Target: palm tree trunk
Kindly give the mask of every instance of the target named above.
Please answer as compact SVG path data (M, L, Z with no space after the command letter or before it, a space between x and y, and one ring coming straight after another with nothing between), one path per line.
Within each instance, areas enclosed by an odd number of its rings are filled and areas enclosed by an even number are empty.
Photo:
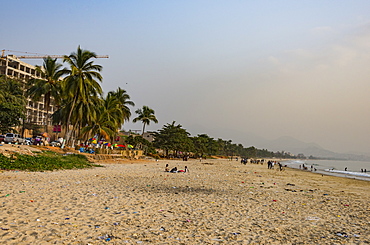
M45 125L45 132L48 133L48 123L49 109L49 105L46 106L46 110Z
M70 137L71 131L69 128L70 120L72 114L77 98L77 92L76 94L73 101L72 106L71 108L68 116L66 125L67 129L66 138L63 142L62 147L61 145L62 150L65 146L65 143L68 142Z
M48 93L44 94L44 105L46 110L45 123L45 132L48 133L48 124L50 104L50 92L46 92Z
M73 148L74 146L75 139L77 138L77 136L76 131L78 130L76 130L77 126L78 122L77 122L73 125L72 130L74 133L72 136L73 136L72 139L73 137L72 146Z
M142 136L143 137L145 130L146 123L144 121L143 125Z

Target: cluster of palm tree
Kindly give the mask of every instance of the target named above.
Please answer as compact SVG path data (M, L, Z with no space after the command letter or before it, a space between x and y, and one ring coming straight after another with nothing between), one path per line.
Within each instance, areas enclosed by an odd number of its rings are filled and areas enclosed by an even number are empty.
M39 100L43 97L47 113L48 114L52 97L57 108L52 117L53 124L63 125L66 131L66 138L65 142L69 142L72 136L85 139L95 136L99 138L103 137L107 140L113 139L125 122L130 119L131 113L129 106L135 106L125 89L119 88L115 91L108 92L106 96L103 95L103 91L100 85L102 78L101 72L102 66L95 64L93 59L97 57L95 53L78 47L77 52L73 52L69 56L65 56L63 62L68 64L68 68L63 68L62 64L57 63L57 59L49 58L51 57L44 58L44 62L42 67L36 66L37 72L41 74L42 79L32 79L28 81L26 95L35 100ZM137 111L139 116L134 121L142 121L145 129L145 125L149 124L148 120L157 122L152 109L145 106ZM46 127L47 132L47 123L45 123Z

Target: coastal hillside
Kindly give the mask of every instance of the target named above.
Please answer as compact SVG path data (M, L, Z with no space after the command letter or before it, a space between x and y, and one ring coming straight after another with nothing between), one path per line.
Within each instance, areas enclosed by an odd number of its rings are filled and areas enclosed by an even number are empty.
M364 153L359 152L341 153L335 152L325 149L318 144L311 142L310 144L289 136L280 137L274 140L269 140L258 135L252 132L244 132L231 128L211 128L213 127L206 128L196 124L189 126L189 131L194 135L204 133L206 133L215 138L220 138L231 139L235 143L241 143L244 147L254 146L259 149L266 149L273 152L282 151L289 152L296 155L303 154L308 157L312 156L320 158L337 159L347 160L366 161L370 161L370 156Z
M291 137L285 136L269 142L266 142L265 147L270 150L275 151L286 151L290 152L294 154L299 154L301 153L308 157L311 156L322 158L336 159L349 160L366 161L370 160L370 156L360 153L355 154L349 153L339 153L327 150L315 143L307 143L303 142Z

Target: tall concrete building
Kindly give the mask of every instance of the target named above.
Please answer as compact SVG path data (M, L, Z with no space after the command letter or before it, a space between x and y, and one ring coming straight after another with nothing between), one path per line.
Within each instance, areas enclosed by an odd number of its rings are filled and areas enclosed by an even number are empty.
M0 75L5 75L10 78L17 79L23 82L25 86L26 82L33 78L42 78L40 74L39 75L34 66L26 63L17 58L15 55L0 56ZM27 99L26 112L26 122L33 123L39 125L51 125L50 115L54 113L55 107L52 100L50 105L49 112L49 116L47 116L47 112L43 100L39 101L32 101L31 99Z

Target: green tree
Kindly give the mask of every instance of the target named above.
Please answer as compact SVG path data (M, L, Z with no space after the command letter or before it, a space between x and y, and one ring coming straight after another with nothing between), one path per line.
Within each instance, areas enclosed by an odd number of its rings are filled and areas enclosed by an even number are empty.
M120 118L116 118L121 120L119 120L120 127L122 127L122 126L124 122L129 120L131 116L131 111L129 107L127 106L135 106L135 103L132 101L130 101L130 97L125 90L119 87L116 91L112 91L108 93L107 99L113 99L116 101L116 105L120 111Z
M13 79L8 78L5 76L0 76L0 91L1 96L0 109L0 133L6 133L14 131L16 126L20 126L25 117L25 111L26 101L23 95L23 91L22 87L21 82Z
M202 134L195 137L192 137L192 139L194 146L194 153L195 153L200 156L202 156L206 153L208 153L208 151L207 146L209 141L208 140L207 136L204 134Z
M73 113L70 121L73 126L74 131L74 136L76 137L80 136L82 128L86 126L95 124L98 120L99 122L108 121L104 119L105 108L104 107L104 100L99 97L95 96L91 96L87 101L80 100L75 104L74 113Z
M69 127L70 123L71 123L72 113L74 113L75 107L77 103L82 102L82 103L86 102L92 97L96 97L102 94L102 89L99 83L102 81L102 77L100 73L102 69L102 66L94 64L93 60L91 59L96 58L96 54L90 51L81 49L79 45L77 52L70 53L72 54L64 57L64 61L71 67L66 71L67 76L64 79L62 84L65 95L65 100L69 105L69 110L66 122L67 131L66 138L67 143L70 137L71 131ZM73 123L76 125L78 122Z
M145 131L145 126L150 124L151 121L158 123L158 121L155 115L155 111L147 106L143 106L143 108L142 109L138 109L134 112L139 116L133 119L133 121L134 123L138 121L140 121L143 123L143 127L142 134L143 135Z
M94 113L94 116L92 116L89 122L86 126L82 128L81 133L81 134L85 136L85 138L90 138L90 136L92 136L96 135L99 140L102 136L103 137L107 140L108 140L112 137L113 137L115 129L116 129L116 124L114 120L112 118L108 117L109 113L107 108L106 107L105 101L102 101L101 103L97 105L97 113Z
M192 138L194 145L194 153L199 154L197 155L203 156L204 154L211 155L218 155L216 154L223 155L221 154L223 153L219 152L218 145L217 141L216 141L212 138L206 134L199 134L195 137L192 137Z
M44 104L46 108L47 114L45 118L45 132L47 132L50 106L51 98L53 97L56 103L59 104L60 94L61 89L60 88L60 84L62 75L65 74L65 70L63 70L61 64L57 63L57 59L52 59L51 57L43 58L44 62L42 67L36 65L36 72L41 74L42 79L36 78L30 79L27 84L27 88L26 95L34 100L39 101L43 95L44 99Z
M144 154L151 153L155 153L155 148L154 148L152 143L145 139L143 137L130 135L125 140L126 143L131 145L135 148L141 148L144 152Z
M163 149L166 153L167 158L171 149L176 157L179 151L188 152L194 149L193 143L189 136L190 135L180 124L176 125L174 120L171 124L164 125L162 129L158 130L158 132L154 133L154 146L158 148Z
M226 150L225 152L226 145L226 141L220 138L218 138L216 142L217 150L217 151L219 155L226 155Z
M122 126L126 119L127 121L131 114L130 110L129 105L134 105L133 101L129 101L130 97L125 90L119 88L115 91L109 92L105 98L98 100L101 102L92 103L96 110L85 114L86 121L82 120L84 127L81 133L85 136L91 136L96 135L103 136L107 140L111 139L112 143L118 131ZM76 113L80 115L84 113Z
M246 157L251 158L255 158L257 157L257 153L258 149L253 146L246 148L245 155Z

